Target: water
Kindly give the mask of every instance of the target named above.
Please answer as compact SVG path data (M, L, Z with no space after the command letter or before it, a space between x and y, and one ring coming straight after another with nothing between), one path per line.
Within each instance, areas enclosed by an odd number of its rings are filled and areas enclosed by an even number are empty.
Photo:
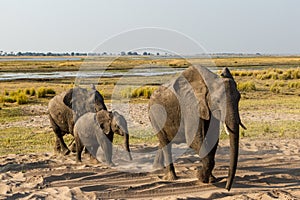
M123 76L128 77L140 77L159 76L175 74L183 71L185 69L181 68L175 69L170 70L169 68L158 68L152 69L154 68L150 69L136 69L130 70L126 72L114 71L71 71L49 72L0 72L0 81L26 80L43 79L50 79L73 78L97 78L102 77L106 78L115 77L119 77Z

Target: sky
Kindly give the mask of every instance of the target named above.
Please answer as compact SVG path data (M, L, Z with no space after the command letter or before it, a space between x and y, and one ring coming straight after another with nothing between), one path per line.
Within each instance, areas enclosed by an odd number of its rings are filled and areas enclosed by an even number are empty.
M39 52L92 52L98 49L105 51L117 51L148 47L162 48L183 53L203 53L198 50L210 53L252 53L275 54L300 54L300 11L300 0L224 0L164 0L0 0L0 51L12 52L24 52L28 51ZM196 48L188 42L198 45Z

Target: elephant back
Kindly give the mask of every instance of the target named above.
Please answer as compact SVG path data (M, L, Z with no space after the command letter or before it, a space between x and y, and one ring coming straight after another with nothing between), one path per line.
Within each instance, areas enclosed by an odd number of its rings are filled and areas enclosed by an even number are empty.
M96 134L104 135L103 131L98 124L96 120L96 113L88 112L79 118L76 122L74 128L74 130L82 142L85 146L92 146L98 144Z

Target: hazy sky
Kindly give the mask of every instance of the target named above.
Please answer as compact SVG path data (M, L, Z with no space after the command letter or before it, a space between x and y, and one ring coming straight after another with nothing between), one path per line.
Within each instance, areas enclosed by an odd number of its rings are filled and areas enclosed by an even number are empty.
M286 53L300 54L300 0L294 0L175 0L58 0L0 0L0 17L1 21L0 36L0 50L6 51L67 52L91 52L100 44L116 35L134 29L145 27L154 27L177 31L193 39L205 48L207 52L217 53L221 52L248 53ZM153 37L149 34L143 38L150 46L152 42L157 45L161 42L167 43L171 41L165 41L163 37ZM176 48L181 49L180 41L172 41ZM126 42L119 45L119 49L126 48ZM134 37L127 40L134 42Z

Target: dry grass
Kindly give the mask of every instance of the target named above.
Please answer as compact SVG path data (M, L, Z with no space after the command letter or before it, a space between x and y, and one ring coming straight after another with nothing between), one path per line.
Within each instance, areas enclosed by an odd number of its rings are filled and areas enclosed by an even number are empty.
M279 112L285 114L300 114L300 95L299 68L291 68L292 65L299 66L300 58L296 57L260 57L258 58L215 58L214 60L218 66L247 66L251 67L260 65L269 66L284 66L283 68L256 70L243 70L233 71L240 91L242 96L240 103L240 110L243 112ZM13 127L0 130L0 154L4 154L9 152L13 153L36 152L42 150L52 150L54 134L37 128L24 128ZM51 97L39 99L34 96L38 94L38 88L51 88L58 94L74 86L75 79L59 79L61 80L34 81L26 80L10 82L1 82L0 87L0 95L7 96L12 93L18 91L22 91L29 99L31 104L41 104L46 105ZM253 138L262 137L266 138L281 137L299 138L298 134L300 127L300 123L289 119L275 123L251 121L244 122L248 129L247 131L241 130L242 137L249 137ZM0 70L12 70L17 66L16 70L41 70L45 71L65 70L74 70L80 66L81 61L64 62L15 62L5 63L0 62ZM147 103L147 99L153 91L156 86L174 77L168 76L159 76L157 77L143 77L129 78L123 82L132 83L139 85L148 85L138 89L125 92L128 97L134 97L132 102L138 101ZM146 57L137 61L124 57L113 62L110 67L114 70L120 69L124 70L137 66L146 67L152 64L154 65L174 67L188 67L183 59L160 59L154 60ZM15 103L2 103L0 106L0 123L13 122L26 119L29 116L24 116L20 110L20 106ZM99 84L96 87L104 96L106 102L111 101L111 96L120 78L103 78L96 80ZM131 143L157 142L156 137L145 131L143 133L137 132L132 133L131 138ZM100 63L104 66L109 62L105 59L93 60L96 66ZM191 59L195 63L204 63L209 64L211 60L199 59ZM116 143L123 143L123 138L116 137ZM20 148L20 144L24 144L28 149ZM129 88L132 86L124 84L124 86ZM222 135L222 138L227 137Z

